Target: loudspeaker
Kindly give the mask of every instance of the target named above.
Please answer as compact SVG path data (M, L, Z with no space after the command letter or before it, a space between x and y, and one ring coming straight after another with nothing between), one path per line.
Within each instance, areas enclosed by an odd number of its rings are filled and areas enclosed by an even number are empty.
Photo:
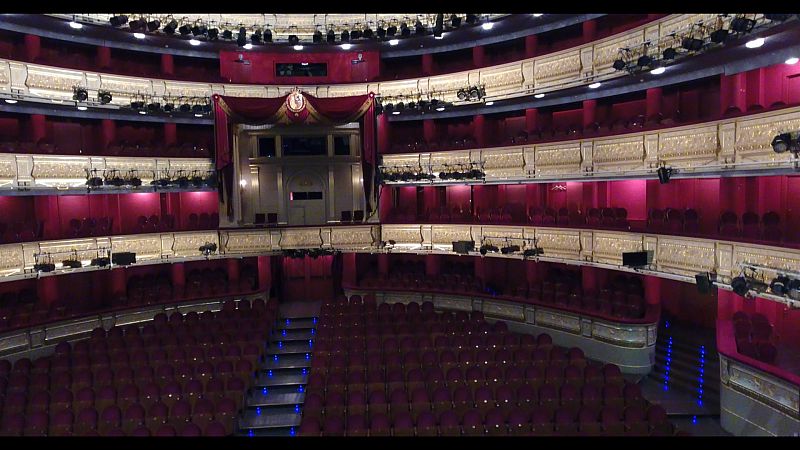
M641 251L639 252L622 252L622 262L623 266L634 267L640 267L645 266L652 262L652 251Z
M128 265L132 264L136 262L136 253L130 252L122 252L118 253L112 253L112 260L113 264L118 265Z
M453 248L453 252L460 254L469 254L470 251L474 251L475 247L475 241L453 241L452 244Z
M265 224L266 222L266 214L262 213L256 213L255 216L254 224Z

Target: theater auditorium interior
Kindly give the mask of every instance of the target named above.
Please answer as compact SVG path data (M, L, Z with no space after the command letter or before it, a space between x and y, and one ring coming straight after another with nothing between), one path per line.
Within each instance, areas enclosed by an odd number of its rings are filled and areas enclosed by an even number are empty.
M800 432L800 211L790 205L800 194L800 14L589 14L573 13L490 14L160 14L0 14L0 436L232 437L571 436L797 436Z

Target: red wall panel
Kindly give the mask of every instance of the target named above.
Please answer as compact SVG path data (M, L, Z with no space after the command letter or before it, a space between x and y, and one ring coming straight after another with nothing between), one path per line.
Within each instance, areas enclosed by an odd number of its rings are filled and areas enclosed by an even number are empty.
M301 51L294 53L274 53L230 51L220 51L220 72L223 79L235 83L278 84L298 84L351 83L372 81L378 78L380 68L379 53L375 51L348 52L311 53ZM315 77L276 77L276 63L303 63L327 63L327 76ZM241 54L244 60L249 60L251 64L243 64L238 62ZM351 61L360 59L364 61L355 65Z

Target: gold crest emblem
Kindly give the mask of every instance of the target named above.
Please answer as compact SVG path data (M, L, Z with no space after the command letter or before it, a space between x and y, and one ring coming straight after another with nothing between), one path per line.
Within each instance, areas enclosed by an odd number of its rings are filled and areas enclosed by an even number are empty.
M302 111L306 106L306 101L303 95L299 90L295 89L288 96L286 101L288 109L292 112L296 113Z

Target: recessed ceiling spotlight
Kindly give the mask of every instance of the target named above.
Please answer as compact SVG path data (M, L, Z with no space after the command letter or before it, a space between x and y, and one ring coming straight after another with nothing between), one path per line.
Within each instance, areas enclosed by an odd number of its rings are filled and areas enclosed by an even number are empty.
M80 29L84 26L82 24L74 21L70 21L69 24L70 27L74 29Z
M543 93L538 93L534 95L534 98L542 98L546 95Z
M144 33L136 32L138 33L133 33L133 36L138 39L145 39L146 35Z
M85 106L79 106L76 108L80 111L86 111L88 108Z
M395 115L399 115L400 113L400 111L393 111L392 114Z
M147 113L146 111L142 110L138 111L138 113L142 115L146 115Z
M294 50L298 51L303 50L303 45L294 45L293 48Z
M491 106L495 103L492 101L488 101L484 104L487 106Z
M201 118L202 116L202 114L197 113L193 115L196 117Z
M588 87L592 89L595 89L601 86L601 83L599 82L595 82L591 84Z
M392 39L388 41L389 45L394 46L399 44L399 40L397 39Z
M483 30L490 30L493 28L494 24L493 22L486 22L481 25L481 26Z
M650 73L656 75L662 74L665 72L666 68L662 66L663 67L658 67L654 69L651 70Z
M252 43L248 43L243 46L244 49L249 50L253 48L253 44Z
M18 103L18 101L14 99L5 99L5 102L9 104L14 104Z
M437 36L436 34L434 37L435 39L440 40L444 38L444 33L441 33L443 34Z
M352 45L353 44L348 43L344 43L340 45L343 50L347 50L351 49Z
M301 62L301 66L307 66L310 64L307 62Z
M436 108L437 109L435 110L440 112L445 110L445 107L444 106L440 106Z
M766 38L760 37L749 41L745 44L746 47L752 49L761 47L764 43Z
M785 64L789 65L793 65L799 62L800 60L796 57L791 57L785 61Z
M543 15L544 14L539 13L541 14L532 14L534 18L535 17L539 17Z
M197 46L201 44L202 43L198 40L194 39L190 39L189 42L189 44L193 46Z

